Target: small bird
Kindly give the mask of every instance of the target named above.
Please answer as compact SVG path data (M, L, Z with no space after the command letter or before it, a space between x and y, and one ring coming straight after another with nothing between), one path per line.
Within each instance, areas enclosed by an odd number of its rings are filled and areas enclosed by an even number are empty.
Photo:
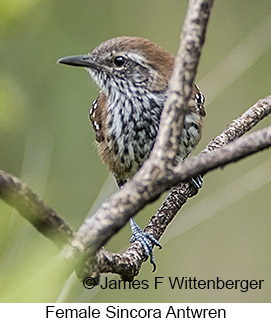
M136 37L121 36L105 41L99 45L86 55L62 57L57 63L85 67L91 77L100 89L99 97L94 101L89 112L89 116L95 132L99 155L104 163L115 178L117 183L120 188L135 174L149 156L152 149L158 132L161 113L168 95L168 85L173 69L175 58L169 52L147 39ZM192 94L188 104L188 110L185 116L184 123L177 161L183 161L195 147L201 138L202 126L202 119L205 115L204 103L205 99L197 86L193 85ZM153 244L161 247L160 243L151 235L142 231L131 217L130 223L133 236L130 241L138 240L142 244L146 259L149 255L155 271L155 263L152 248ZM190 179L197 188L201 186L200 179Z

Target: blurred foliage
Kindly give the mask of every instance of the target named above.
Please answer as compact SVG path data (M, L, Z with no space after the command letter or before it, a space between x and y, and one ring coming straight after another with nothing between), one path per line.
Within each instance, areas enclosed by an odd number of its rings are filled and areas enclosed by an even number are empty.
M100 1L44 0L0 0L0 168L21 178L66 219L76 230L88 213L105 183L105 187L94 208L116 189L112 180L107 180L108 173L97 155L93 134L88 118L88 109L99 91L83 70L56 65L56 60L62 56L86 53L102 41L118 35L136 35L151 39L173 53L177 51L179 34L185 13L186 1L170 0L125 0ZM47 268L47 263L57 252L56 248L6 204L0 201L0 298L4 301L58 301L108 302L117 300L121 302L189 302L212 301L271 302L270 214L271 200L267 198L271 192L270 173L270 151L266 151L220 171L216 171L206 176L204 186L198 196L189 202L162 239L163 249L155 254L158 265L157 276L189 276L212 279L219 276L225 279L265 279L263 290L244 293L237 291L172 291L165 285L162 293L151 288L147 290L85 290L72 275L63 289L57 285L63 283L57 274L62 271ZM215 2L200 63L197 80L206 98L207 115L203 137L197 151L201 149L231 121L260 98L270 94L271 66L270 0L228 0ZM113 237L106 247L113 251L120 251L127 247L130 233L127 227ZM158 201L142 210L136 221L143 226L159 205ZM150 264L146 263L137 279L153 281ZM259 124L257 128L270 124L270 117Z
M16 80L8 80L8 77L2 76L0 80L0 104L1 108L0 113L0 125L1 131L10 132L14 131L14 129L21 130L25 125L25 110L27 105L26 100L25 94L19 87L17 83L16 85Z
M33 9L33 7L41 0L11 0L13 1L5 0L1 0L0 5L0 36L4 36L2 35L8 33L8 29L13 28L17 23L20 24L23 16Z

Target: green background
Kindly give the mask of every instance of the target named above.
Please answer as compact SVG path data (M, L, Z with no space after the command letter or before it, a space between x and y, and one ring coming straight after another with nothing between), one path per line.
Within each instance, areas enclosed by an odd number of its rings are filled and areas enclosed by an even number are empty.
M187 2L174 0L125 0L80 0L76 1L66 0L0 0L0 168L22 179L77 230L86 215L117 188L100 161L93 143L94 137L88 118L88 110L99 92L85 71L56 64L56 60L63 56L84 54L106 39L121 35L134 35L148 38L175 54ZM271 198L271 155L269 150L207 175L200 193L188 202L161 239L163 250L154 250L158 268L155 274L151 273L151 265L147 262L143 266L137 280L147 279L151 286L155 276L171 277L184 276L206 279L264 279L263 289L243 293L238 290L219 291L213 290L171 290L167 283L157 290L153 288L132 290L85 290L73 274L62 288L58 288L53 280L62 272L52 273L52 279L42 279L44 267L57 252L56 247L38 232L12 208L0 200L0 299L5 302L19 301L114 302L271 302L271 234ZM202 140L197 149L197 153L230 122L258 100L271 93L271 0L221 0L215 2L199 67L197 81L206 98L207 115ZM123 251L128 245L130 232L128 225L110 240L106 247L113 252ZM136 218L142 227L159 206L160 200L145 208ZM271 123L269 116L255 128L259 129ZM111 279L118 276L108 275Z

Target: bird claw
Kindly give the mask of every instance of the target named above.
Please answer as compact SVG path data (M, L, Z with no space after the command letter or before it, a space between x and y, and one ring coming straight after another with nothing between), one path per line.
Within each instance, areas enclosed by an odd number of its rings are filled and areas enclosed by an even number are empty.
M162 247L158 240L154 238L151 234L147 232L143 232L143 231L136 223L133 218L130 218L130 225L132 233L133 236L131 237L130 242L131 243L138 241L140 242L143 248L144 252L145 259L146 261L148 257L150 257L150 261L153 266L153 273L156 269L156 265L155 260L152 249L154 245L158 246L161 250Z
M203 181L203 177L201 175L197 175L192 177L189 179L189 181L193 186L194 188L198 190L202 187Z

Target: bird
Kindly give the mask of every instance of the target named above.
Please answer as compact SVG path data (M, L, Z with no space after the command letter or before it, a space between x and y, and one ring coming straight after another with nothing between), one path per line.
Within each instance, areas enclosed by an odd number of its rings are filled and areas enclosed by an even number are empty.
M175 57L166 50L148 39L139 37L121 36L104 41L87 54L74 56L68 56L58 59L58 63L82 67L86 69L92 79L96 83L100 90L98 97L93 103L89 111L89 117L95 133L100 158L114 177L120 189L137 172L149 155L154 145L159 128L161 114L168 95L169 81L173 71ZM188 103L188 110L185 115L179 149L175 162L182 162L191 152L200 141L203 125L203 118L206 114L204 106L205 98L197 85L193 84L191 96ZM143 231L136 223L132 217L130 223L132 234L131 242L138 240L142 245L144 252L145 259L149 258L155 269L156 265L152 249L154 244L161 248L160 242L151 235ZM192 184L198 189L201 185L201 177L191 178Z

